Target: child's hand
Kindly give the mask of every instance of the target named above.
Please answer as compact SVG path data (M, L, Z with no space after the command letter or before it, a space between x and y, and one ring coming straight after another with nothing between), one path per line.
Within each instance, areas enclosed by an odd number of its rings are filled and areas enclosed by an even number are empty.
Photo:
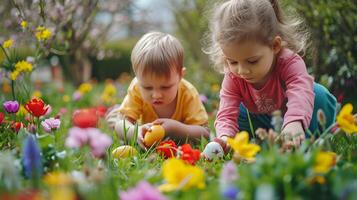
M286 125L282 131L282 134L285 134L283 141L284 142L283 146L288 147L296 146L299 147L303 140L305 140L305 133L302 126L301 122L297 121L295 121Z
M158 119L157 119L151 124L156 125L160 125L164 128L165 132L165 133L176 132L175 130L176 130L178 126L180 126L179 122L175 120L166 118L160 118Z
M139 126L137 141L139 145L142 149L147 150L146 146L144 144L144 136L147 131L150 130L150 129L153 124L152 123L149 123L145 124L141 126Z

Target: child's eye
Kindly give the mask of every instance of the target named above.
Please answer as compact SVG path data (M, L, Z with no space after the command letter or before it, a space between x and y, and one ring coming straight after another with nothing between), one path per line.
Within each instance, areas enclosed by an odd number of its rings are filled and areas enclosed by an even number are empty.
M146 90L152 90L152 87L142 87Z
M235 61L230 61L229 64L232 65L237 65L239 63Z
M165 86L161 87L163 90L166 90L171 88L171 86Z
M255 64L259 61L257 60L253 60L255 61L246 61L250 64Z

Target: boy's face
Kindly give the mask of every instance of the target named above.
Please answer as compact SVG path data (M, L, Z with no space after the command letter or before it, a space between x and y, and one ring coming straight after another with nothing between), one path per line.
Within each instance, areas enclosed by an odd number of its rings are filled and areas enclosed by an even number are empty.
M155 108L159 108L164 107L174 102L177 95L178 89L179 84L182 77L182 72L178 73L174 70L171 70L169 77L163 76L158 76L153 73L137 75L137 79L142 97L146 102L150 104Z

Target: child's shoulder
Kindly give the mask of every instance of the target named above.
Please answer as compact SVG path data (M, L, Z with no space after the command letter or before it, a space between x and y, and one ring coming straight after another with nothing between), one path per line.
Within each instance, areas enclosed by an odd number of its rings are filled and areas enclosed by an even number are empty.
M294 60L303 60L302 57L298 54L287 48L283 48L280 53L279 55L279 59L280 63L286 63L290 62Z
M183 91L186 94L194 95L198 95L198 92L194 85L185 79L182 79L179 87L180 87L179 89Z

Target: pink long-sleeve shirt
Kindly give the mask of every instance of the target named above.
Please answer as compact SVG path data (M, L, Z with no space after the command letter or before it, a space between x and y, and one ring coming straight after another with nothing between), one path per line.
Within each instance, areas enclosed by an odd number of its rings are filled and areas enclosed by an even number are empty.
M284 114L283 128L287 124L294 121L301 121L304 128L308 129L312 115L314 102L313 81L313 77L308 74L304 61L300 56L288 49L284 48L278 56L277 60L270 77L266 83L262 88L257 90L248 82L230 72L225 73L220 94L220 104L215 123L216 132L218 137L226 136L230 137L234 137L239 130L237 121L239 113L239 106L241 102L251 113L262 114L270 114L276 110L281 110Z

